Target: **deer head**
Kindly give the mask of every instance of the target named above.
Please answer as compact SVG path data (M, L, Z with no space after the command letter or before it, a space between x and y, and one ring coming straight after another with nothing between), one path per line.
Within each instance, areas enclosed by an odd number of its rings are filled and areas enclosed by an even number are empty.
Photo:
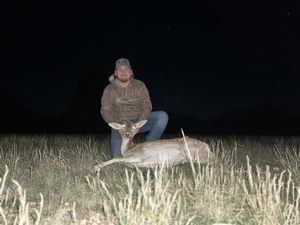
M122 138L122 141L121 152L123 156L124 154L132 144L132 140L133 138L137 133L139 128L141 128L147 121L148 120L143 120L136 123L135 123L130 120L128 120L123 123L124 124L116 123L108 123L108 125L114 129L118 130Z

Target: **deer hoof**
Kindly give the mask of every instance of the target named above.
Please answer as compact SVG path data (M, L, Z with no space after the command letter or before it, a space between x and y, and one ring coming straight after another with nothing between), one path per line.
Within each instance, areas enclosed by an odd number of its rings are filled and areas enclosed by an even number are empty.
M95 166L94 169L95 174L96 173L100 171L101 168L99 166Z

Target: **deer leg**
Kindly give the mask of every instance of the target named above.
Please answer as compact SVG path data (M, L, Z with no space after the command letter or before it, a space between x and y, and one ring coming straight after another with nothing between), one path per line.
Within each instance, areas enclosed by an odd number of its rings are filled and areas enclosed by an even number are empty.
M124 158L116 158L112 159L108 161L101 163L95 166L94 169L95 172L99 172L102 168L108 165L115 163L126 161L126 159Z
M122 158L115 158L105 162L99 164L94 167L94 171L97 172L98 172L104 167L111 164L116 163L125 163L129 165L135 165L144 160L142 160L138 158L134 157L129 157L125 158L126 157Z

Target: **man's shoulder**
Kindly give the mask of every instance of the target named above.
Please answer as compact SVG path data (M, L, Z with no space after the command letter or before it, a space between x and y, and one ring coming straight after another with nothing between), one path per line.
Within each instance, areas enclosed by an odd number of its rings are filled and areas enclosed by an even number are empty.
M134 85L139 86L145 86L145 83L142 81L138 79L135 78L132 80Z
M113 82L111 82L111 83L107 85L104 89L105 91L109 91L113 89L114 89L115 84L114 86Z

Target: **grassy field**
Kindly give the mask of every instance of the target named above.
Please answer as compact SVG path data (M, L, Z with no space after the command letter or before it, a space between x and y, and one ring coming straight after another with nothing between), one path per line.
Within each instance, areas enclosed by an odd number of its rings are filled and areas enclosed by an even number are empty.
M107 136L77 135L13 136L0 136L0 224L109 224L148 225L179 224L203 224L208 225L222 223L226 224L267 225L283 224L288 225L300 225L300 137L262 137L238 136L216 137L197 137L209 144L217 156L216 165L208 166L197 163L181 165L173 168L138 169L119 164L108 166L96 174L92 170L95 165L110 158L108 151Z

